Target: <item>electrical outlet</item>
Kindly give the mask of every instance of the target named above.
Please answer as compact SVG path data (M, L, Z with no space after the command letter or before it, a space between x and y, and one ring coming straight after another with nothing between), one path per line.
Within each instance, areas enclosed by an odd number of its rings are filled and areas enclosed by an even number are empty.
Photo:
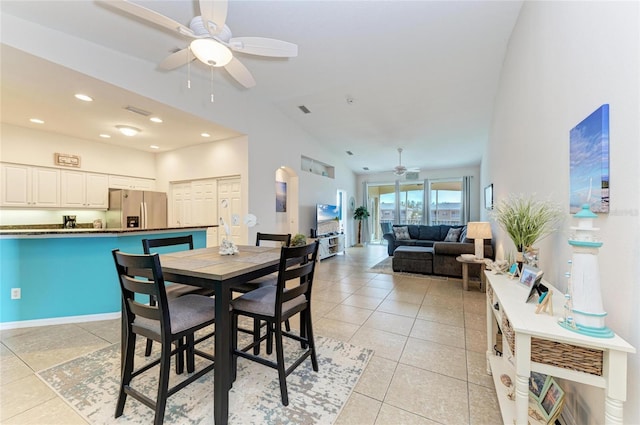
M21 299L21 288L11 288L11 299Z

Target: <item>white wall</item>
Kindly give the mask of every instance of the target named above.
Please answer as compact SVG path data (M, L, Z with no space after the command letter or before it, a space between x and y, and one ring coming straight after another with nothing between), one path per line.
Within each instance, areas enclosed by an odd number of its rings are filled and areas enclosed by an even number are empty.
M0 146L0 161L57 168L54 163L54 153L64 153L77 155L81 157L81 171L131 176L146 178L156 178L155 154L111 145L104 143L88 142L82 139L74 138L44 131L40 131L13 125L0 123L0 134L2 142Z
M596 226L601 228L600 238L604 243L599 255L604 307L608 314L606 324L638 349L640 345L640 225L639 221L640 199L639 96L640 8L638 2L525 2L510 42L497 95L489 144L482 165L482 186L494 183L494 197L498 202L510 193L536 193L540 199L549 198L563 207L568 214L562 230L540 243L542 268L550 281L564 290L571 252L567 239L572 222L569 212L569 130L604 103L610 104L610 189L611 213L599 215ZM603 390L564 382L570 395L567 406L580 424L603 423ZM624 423L640 424L640 363L638 353L629 356L627 401L624 406ZM497 237L498 246L507 251L514 249L509 238L500 232Z

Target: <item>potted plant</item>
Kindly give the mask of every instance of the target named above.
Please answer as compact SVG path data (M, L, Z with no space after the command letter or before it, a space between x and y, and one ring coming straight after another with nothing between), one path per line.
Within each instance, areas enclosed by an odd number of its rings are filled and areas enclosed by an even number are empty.
M559 224L563 214L557 205L549 201L534 200L533 196L526 197L522 195L510 195L507 199L500 201L491 214L498 224L510 237L517 249L517 261L522 262L522 254L527 250L532 250L535 243L557 230Z
M370 216L369 212L365 206L359 206L354 212L353 218L358 221L358 229L357 242L357 246L361 246L361 237L362 225L362 221Z
M291 239L290 247L291 246L303 246L307 244L307 238L304 234L298 233Z

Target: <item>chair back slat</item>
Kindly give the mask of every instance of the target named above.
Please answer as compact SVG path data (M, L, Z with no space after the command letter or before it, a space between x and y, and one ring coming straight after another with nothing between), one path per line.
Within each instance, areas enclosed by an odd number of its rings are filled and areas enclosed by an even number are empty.
M279 266L276 299L276 317L280 318L282 314L282 304L301 295L305 296L307 303L311 302L311 293L319 243L316 241L308 245L293 247L282 247Z
M159 321L161 332L169 335L171 327L165 284L158 254L146 254L140 255L123 253L118 250L112 250L113 256L117 271L123 299L123 306L128 329L131 327L137 316L143 317L147 319ZM156 305L148 305L136 301L135 294L155 296Z
M152 248L166 247L180 245L187 245L190 250L194 248L192 235L183 236L166 238L146 239L142 239L143 250L145 254L150 254Z
M256 246L261 246L263 241L281 242L282 246L289 247L291 240L291 234L274 234L262 233L258 232L256 236Z

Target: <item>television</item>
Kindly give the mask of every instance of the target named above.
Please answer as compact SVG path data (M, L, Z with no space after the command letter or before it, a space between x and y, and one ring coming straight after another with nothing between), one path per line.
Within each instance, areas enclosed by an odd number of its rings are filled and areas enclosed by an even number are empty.
M338 206L326 204L316 204L316 235L319 237L330 234L339 233L340 210Z

